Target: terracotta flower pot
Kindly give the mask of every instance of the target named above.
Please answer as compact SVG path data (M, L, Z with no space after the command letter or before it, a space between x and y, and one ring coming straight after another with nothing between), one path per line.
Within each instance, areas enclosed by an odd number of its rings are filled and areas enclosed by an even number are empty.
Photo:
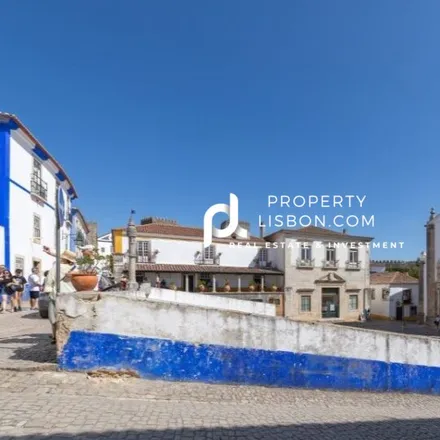
M230 292L231 290L231 286L229 284L225 284L224 289L225 292Z
M255 286L253 285L249 285L248 289L250 289L248 290L252 292L255 291Z
M76 291L91 291L96 287L98 280L98 279L97 275L87 274L72 274L71 276L71 280L72 284Z
M199 285L199 290L200 292L204 292L205 290L205 286L203 285Z
M279 288L275 285L274 285L271 287L272 291L276 292L278 289Z

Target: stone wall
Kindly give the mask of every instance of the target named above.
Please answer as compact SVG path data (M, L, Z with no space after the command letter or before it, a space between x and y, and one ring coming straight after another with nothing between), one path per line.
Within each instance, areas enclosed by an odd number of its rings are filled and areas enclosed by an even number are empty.
M87 297L77 293L58 297L58 338L59 364L62 369L80 371L107 369L122 371L128 370L144 378L298 387L368 390L377 391L407 391L440 394L440 340L436 339L343 327L330 324L304 322L180 304L149 299L137 293L114 293L103 294L100 300L95 293Z

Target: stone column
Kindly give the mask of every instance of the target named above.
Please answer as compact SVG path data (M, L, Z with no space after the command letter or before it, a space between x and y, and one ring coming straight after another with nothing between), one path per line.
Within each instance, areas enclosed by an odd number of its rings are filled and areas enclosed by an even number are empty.
M261 286L260 288L261 292L264 292L264 275L262 275L261 278Z
M419 261L419 284L418 289L419 287L418 308L418 324L425 324L424 302L425 288L425 270L426 256L426 252L422 252Z
M133 218L134 211L132 211L128 224L127 231L129 242L129 263L128 267L129 273L128 290L138 290L138 284L136 280L136 271L137 255L136 242L137 232L135 224Z
M238 275L238 292L241 292L241 275Z
M215 293L216 291L216 279L215 274L213 274L212 283L212 292Z
M436 266L435 243L435 225L434 220L435 214L434 209L431 209L430 217L426 225L426 247L427 255L426 259L427 297L427 310L426 323L432 324L438 310L437 301L436 276Z
M185 278L185 291L188 292L189 292L189 277L186 273Z

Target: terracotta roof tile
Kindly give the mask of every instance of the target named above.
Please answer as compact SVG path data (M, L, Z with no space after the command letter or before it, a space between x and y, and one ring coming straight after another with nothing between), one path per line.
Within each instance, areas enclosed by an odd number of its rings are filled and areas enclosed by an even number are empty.
M282 275L282 272L274 269L253 268L245 267L227 266L205 265L195 265L173 264L158 264L147 263L143 264L137 264L137 271L160 272L199 273L216 273L239 274L265 274Z
M282 233L293 236L302 238L306 238L315 237L325 239L338 240L345 239L342 241L357 241L368 242L373 240L373 238L364 236L351 235L346 233L324 228L311 226L295 229L282 229L264 237L268 240L271 240L277 234Z
M198 238L203 239L203 229L201 228L156 223L152 223L150 224L140 225L136 226L137 232L149 234L156 236L169 236L183 238ZM238 237L234 239L230 238L220 239L214 237L213 242L226 242L228 243L232 241L237 242L246 242L259 243L264 244L265 240L258 237L251 236L248 240L243 240Z
M370 275L370 284L418 284L419 280L405 273L397 272L388 272L374 273Z

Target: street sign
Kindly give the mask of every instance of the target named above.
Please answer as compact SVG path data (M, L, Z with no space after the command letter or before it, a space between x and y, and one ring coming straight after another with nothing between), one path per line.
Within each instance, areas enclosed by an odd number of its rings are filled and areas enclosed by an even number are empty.
M64 193L61 187L58 187L57 202L58 200L57 207L57 212L59 225L57 225L61 228L64 224L65 220L66 205L65 200Z

